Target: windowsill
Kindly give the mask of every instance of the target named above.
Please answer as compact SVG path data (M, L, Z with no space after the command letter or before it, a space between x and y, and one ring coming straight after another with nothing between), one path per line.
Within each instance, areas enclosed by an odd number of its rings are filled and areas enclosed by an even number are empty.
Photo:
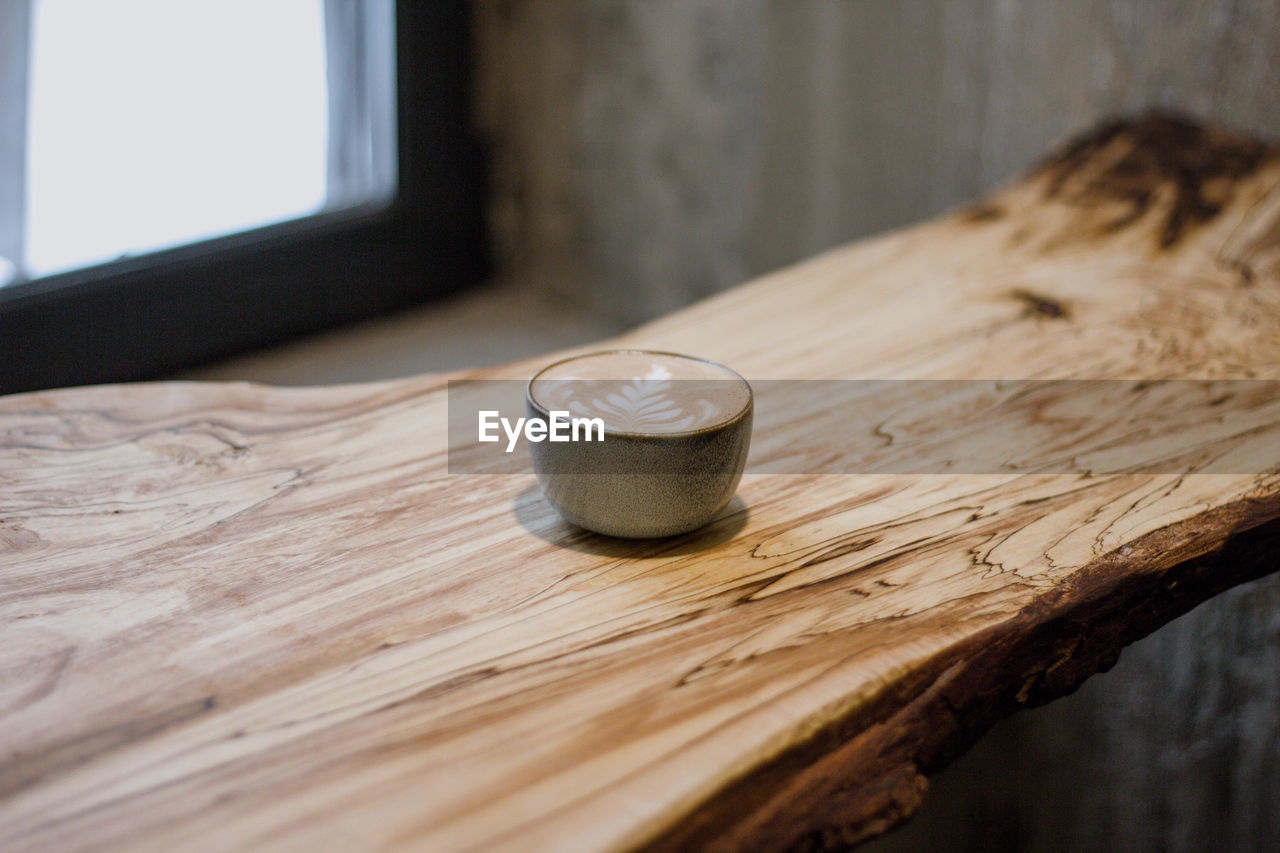
M487 366L578 345L617 334L625 330L619 323L532 293L521 281L494 282L432 304L175 374L176 379L251 381L274 385L295 386L369 381L413 375L425 372Z

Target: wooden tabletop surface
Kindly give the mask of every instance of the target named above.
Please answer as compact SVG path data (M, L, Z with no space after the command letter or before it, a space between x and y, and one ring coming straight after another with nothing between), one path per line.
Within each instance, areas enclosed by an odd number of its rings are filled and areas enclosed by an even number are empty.
M1060 696L1114 661L1123 646L1224 588L1276 568L1280 481L1275 465L1131 472L749 473L726 514L706 529L665 542L611 540L568 527L542 499L530 474L449 475L444 431L449 378L521 378L559 354L499 368L343 387L284 389L245 384L153 383L41 392L0 399L0 845L9 850L425 850L818 849L868 838L912 814L928 779L1008 712ZM1006 191L938 220L839 249L703 302L608 343L692 353L728 364L750 379L1280 379L1280 156L1276 147L1155 116L1102 128L1057 152ZM851 452L840 436L801 414L761 422L753 461L801 450L829 462ZM1250 434L1204 441L1205 458L1244 458L1276 437L1270 404ZM1078 438L1067 418L1059 425L1068 451Z

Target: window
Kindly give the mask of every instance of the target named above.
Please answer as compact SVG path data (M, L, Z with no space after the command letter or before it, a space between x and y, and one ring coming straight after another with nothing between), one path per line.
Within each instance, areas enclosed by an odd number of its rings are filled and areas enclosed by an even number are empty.
M26 155L24 254L18 267L31 278L319 212L325 203L327 117L323 10L319 0L113 0L109 3L68 0L35 0L29 64Z
M467 10L462 2L405 3L371 0L0 0L0 391L152 377L206 359L418 301L476 279L483 273L480 157L469 135Z

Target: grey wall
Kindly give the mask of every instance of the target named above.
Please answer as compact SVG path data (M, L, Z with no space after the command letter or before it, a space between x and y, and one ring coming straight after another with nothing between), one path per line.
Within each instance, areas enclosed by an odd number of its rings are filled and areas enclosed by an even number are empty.
M1015 175L1057 140L1108 114L1160 106L1280 139L1280 1L907 0L679 0L568 2L549 0L477 0L478 115L493 152L495 191L492 214L501 268L505 273L624 322L645 319L832 245L938 213ZM1218 598L1127 651L1114 672L1096 678L1074 696L1004 723L943 776L914 826L876 843L879 850L1277 850L1280 842L1280 576Z
M931 215L1010 178L1058 140L1107 114L1160 105L1262 134L1280 137L1280 3L1171 0L861 0L854 2L807 0L477 0L479 70L478 115L495 157L493 217L503 269L625 321L645 319L832 245Z

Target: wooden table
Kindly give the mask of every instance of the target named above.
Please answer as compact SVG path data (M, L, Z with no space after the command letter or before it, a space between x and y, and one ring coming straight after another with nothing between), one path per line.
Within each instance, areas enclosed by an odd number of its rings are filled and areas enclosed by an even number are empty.
M620 542L573 530L555 517L526 475L449 476L444 434L447 379L526 376L552 356L501 368L353 386L287 390L244 384L154 383L33 393L0 399L0 836L7 850L293 849L554 850L823 848L864 839L910 816L934 774L1005 714L1064 694L1115 660L1123 646L1222 589L1276 568L1280 481L1275 469L1249 473L747 475L729 513L705 530L666 542ZM696 353L732 365L750 378L1280 378L1280 157L1275 147L1152 116L1099 130L1056 154L1008 190L942 219L833 251L670 316L611 343ZM801 443L838 457L844 449L795 417L756 433L761 454Z

